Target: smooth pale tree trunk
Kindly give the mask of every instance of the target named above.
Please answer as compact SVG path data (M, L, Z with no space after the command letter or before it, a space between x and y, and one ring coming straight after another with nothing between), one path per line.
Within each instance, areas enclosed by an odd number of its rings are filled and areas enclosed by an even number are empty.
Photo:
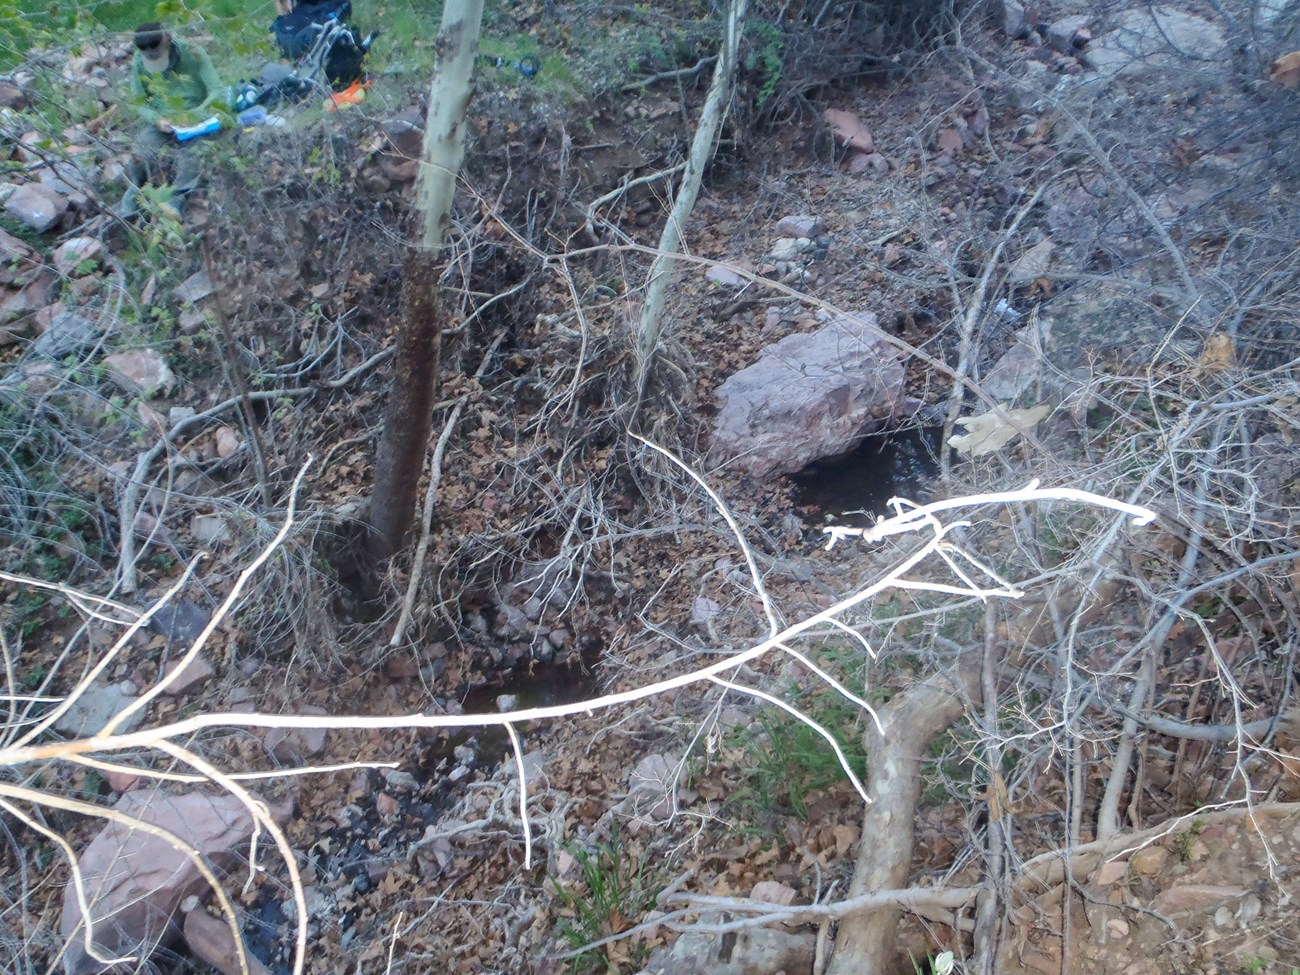
M732 89L747 0L731 0L726 22L724 39L711 84L694 138L677 197L660 239L657 256L651 269L638 327L636 369L636 402L638 406L643 398L660 337L665 304L676 255L683 250L683 230L698 197L704 170L711 160Z
M465 120L471 92L471 77L479 38L484 0L446 0L435 48L438 55L430 90L417 196L418 238L412 245L405 264L400 305L396 360L381 442L375 460L367 554L375 565L404 546L416 510L417 490L427 450L437 390L441 327L438 289L438 259L446 240L457 177L463 160Z
M848 898L878 890L906 888L914 846L914 820L922 786L920 768L932 740L961 717L965 706L963 691L978 698L978 655L968 654L958 674L935 675L897 695L877 713L884 731L882 736L873 722L867 722L868 794L874 799L865 812L858 858ZM886 908L842 920L828 975L884 975L895 957L900 909Z

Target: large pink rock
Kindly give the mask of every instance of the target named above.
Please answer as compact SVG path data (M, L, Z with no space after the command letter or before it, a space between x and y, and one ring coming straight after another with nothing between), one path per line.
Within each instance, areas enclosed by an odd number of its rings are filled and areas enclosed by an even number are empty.
M759 479L795 472L818 460L838 456L852 449L861 439L901 412L904 404L905 371L895 350L879 335L874 314L860 312L835 316L817 332L791 335L764 349L756 363L730 376L716 391L720 406L708 457L710 465L741 471Z
M190 895L204 893L208 886L191 858L167 840L121 822L109 821L81 854L79 863L96 945L106 957L138 954L145 958L155 945L172 940L179 933L175 917L181 902ZM156 788L126 792L114 807L117 812L168 831L218 868L250 838L254 823L245 806L233 795L198 793L172 795ZM60 932L69 944L65 965L66 975L94 975L104 968L85 951L85 916L79 904L73 883L66 886Z

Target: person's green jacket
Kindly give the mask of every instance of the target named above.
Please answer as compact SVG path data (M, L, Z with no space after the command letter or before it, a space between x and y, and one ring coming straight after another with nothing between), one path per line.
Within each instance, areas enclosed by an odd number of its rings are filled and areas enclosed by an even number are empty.
M140 51L135 51L131 72L134 107L139 117L150 125L181 110L193 110L196 117L202 117L206 110L224 101L226 93L207 53L201 47L173 38L171 42L175 51L172 67L160 74L146 71Z

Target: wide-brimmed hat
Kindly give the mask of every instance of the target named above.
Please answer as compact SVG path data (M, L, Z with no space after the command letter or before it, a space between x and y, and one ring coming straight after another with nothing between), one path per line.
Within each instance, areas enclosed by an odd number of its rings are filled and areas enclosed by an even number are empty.
M169 67L171 55L170 37L160 23L150 22L137 27L134 38L134 45L140 53L145 68L150 72L161 73Z

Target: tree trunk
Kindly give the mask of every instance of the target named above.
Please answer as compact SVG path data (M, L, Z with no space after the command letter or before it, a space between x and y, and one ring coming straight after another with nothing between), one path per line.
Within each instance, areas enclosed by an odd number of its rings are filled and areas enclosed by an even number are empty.
M438 316L437 263L433 252L412 246L405 263L400 305L400 321L394 370L384 423L384 433L374 464L368 547L372 561L378 563L403 547L414 515L419 481L424 465L438 384L441 326Z
M400 304L396 362L381 442L375 461L367 550L373 566L403 548L415 513L419 480L422 473L432 421L431 409L437 395L440 336L437 259L446 239L457 177L464 154L464 122L471 92L470 84L481 24L484 0L446 0L439 34L435 42L438 59L431 84L417 196L420 235L407 257Z
M643 396L659 341L666 298L676 255L682 250L685 225L695 205L705 168L712 157L731 89L747 0L731 0L726 22L723 43L677 196L659 242L659 253L652 265L638 327L636 369L636 403L638 407Z
M874 722L868 722L867 741L868 769L867 790L873 801L866 809L860 850L848 897L878 890L906 888L913 852L915 811L921 792L920 765L932 740L961 717L965 704L961 688L978 696L978 655L968 653L959 674L936 674L903 692L878 712L885 734L878 734ZM828 975L880 975L888 969L894 954L900 909L886 908L843 920Z

